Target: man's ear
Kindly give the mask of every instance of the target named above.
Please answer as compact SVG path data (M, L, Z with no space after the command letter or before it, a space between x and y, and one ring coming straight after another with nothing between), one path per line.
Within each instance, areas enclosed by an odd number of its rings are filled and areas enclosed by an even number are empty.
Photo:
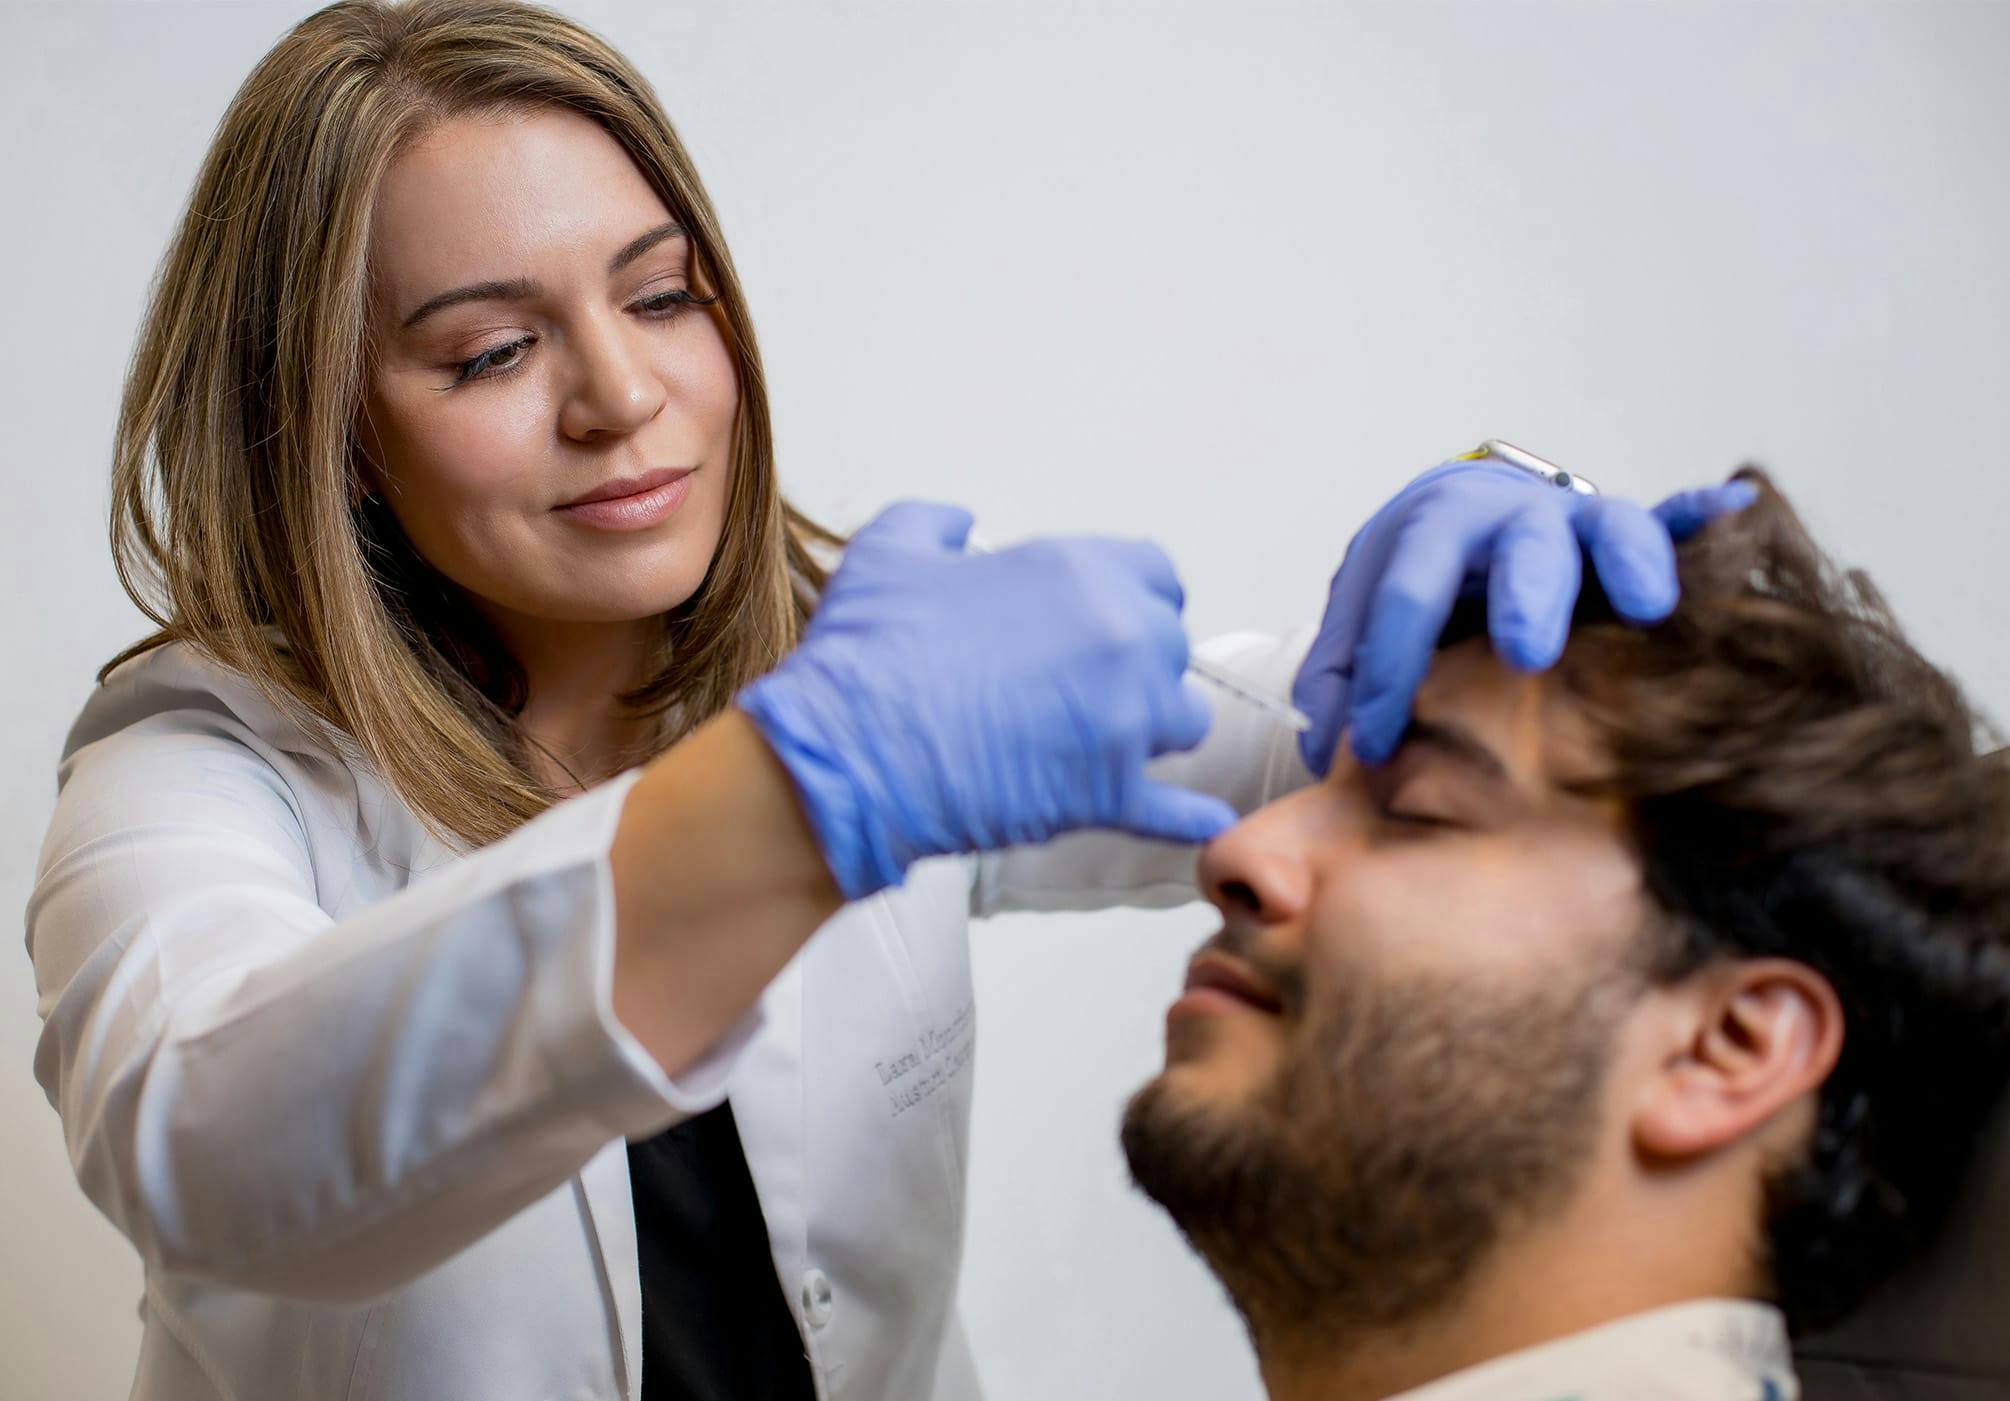
M1836 1065L1843 1039L1843 1015L1839 1000L1827 980L1808 966L1782 958L1725 962L1699 973L1684 993L1694 999L1678 1022L1681 1033L1634 1112L1633 1131L1636 1148L1650 1157L1666 1160L1699 1157L1760 1131L1778 1113L1821 1085Z

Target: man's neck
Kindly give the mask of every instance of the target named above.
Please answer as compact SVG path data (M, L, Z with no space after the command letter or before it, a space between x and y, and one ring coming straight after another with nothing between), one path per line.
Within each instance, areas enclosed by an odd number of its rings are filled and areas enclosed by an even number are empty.
M1495 1249L1448 1307L1390 1329L1348 1333L1343 1320L1333 1333L1311 1338L1266 1330L1262 1318L1250 1319L1270 1401L1380 1401L1481 1363L1566 1337L1608 1322L1685 1300L1751 1296L1758 1284L1745 1260L1743 1231L1729 1224L1750 1220L1743 1202L1704 1212L1686 1189L1675 1200L1635 1204L1626 1212L1597 1211L1588 1201L1558 1220L1522 1232ZM1693 1229L1696 1221L1728 1223L1719 1231Z

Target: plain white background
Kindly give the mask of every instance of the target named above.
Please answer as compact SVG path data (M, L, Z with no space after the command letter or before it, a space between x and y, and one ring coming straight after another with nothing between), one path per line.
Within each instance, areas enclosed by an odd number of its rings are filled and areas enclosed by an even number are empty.
M1649 3L1015 4L569 4L652 77L719 205L765 341L786 487L811 512L848 527L901 494L965 501L996 540L1063 528L1155 536L1182 564L1195 634L1308 620L1353 527L1411 473L1498 434L1645 499L1757 458L1771 466L1833 549L1880 579L1919 640L2000 716L2010 716L2003 538L2010 511L2010 161L2010 6L1980 3ZM0 908L21 909L51 802L55 753L97 665L140 630L112 575L104 540L110 426L144 291L213 126L241 77L305 4L9 5L0 49L5 507L0 513L7 679L0 691ZM994 1398L1253 1398L1256 1378L1233 1313L1157 1212L1128 1193L1113 1134L1120 1102L1157 1062L1161 1011L1208 920L1197 910L1001 921L976 932L982 1030L964 1308ZM20 949L0 959L0 1397L122 1397L136 1343L137 1263L69 1178L56 1120L29 1072L38 1023L32 974Z

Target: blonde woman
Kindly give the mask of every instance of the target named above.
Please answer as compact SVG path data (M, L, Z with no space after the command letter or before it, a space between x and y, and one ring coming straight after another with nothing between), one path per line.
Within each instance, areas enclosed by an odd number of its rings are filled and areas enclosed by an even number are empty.
M648 85L619 55L563 18L517 4L351 1L306 18L258 65L227 110L157 280L117 430L113 550L122 579L159 629L107 666L64 748L60 795L26 919L46 1023L36 1060L84 1187L146 1264L137 1398L957 1398L978 1392L954 1316L974 1035L966 922L986 910L1187 898L1194 844L1330 759L1343 726L1366 759L1393 743L1444 609L1465 582L1491 577L1499 642L1529 666L1554 658L1586 542L1610 590L1646 617L1673 601L1668 532L1725 503L1691 498L1660 515L1555 493L1497 465L1440 468L1387 506L1357 538L1312 645L1245 641L1222 653L1260 684L1295 688L1317 723L1302 750L1254 710L1217 716L1180 680L1188 658L1172 566L1149 545L1083 538L968 556L966 515L944 506L891 507L842 550L778 495L760 363L745 301L707 197Z

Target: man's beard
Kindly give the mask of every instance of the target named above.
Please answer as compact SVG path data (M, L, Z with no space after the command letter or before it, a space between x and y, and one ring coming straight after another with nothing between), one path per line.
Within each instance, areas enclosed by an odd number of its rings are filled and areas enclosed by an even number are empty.
M1221 1278L1264 1354L1331 1354L1443 1310L1505 1232L1555 1209L1568 1197L1592 1151L1605 1067L1618 1022L1643 985L1637 971L1610 965L1508 987L1455 978L1376 981L1364 968L1337 980L1336 1004L1318 1009L1309 1053L1294 1054L1271 1084L1232 1106L1187 1102L1165 1075L1134 1095L1122 1120L1122 1143L1135 1184L1161 1204ZM1294 970L1265 969L1291 1006L1302 1006Z

